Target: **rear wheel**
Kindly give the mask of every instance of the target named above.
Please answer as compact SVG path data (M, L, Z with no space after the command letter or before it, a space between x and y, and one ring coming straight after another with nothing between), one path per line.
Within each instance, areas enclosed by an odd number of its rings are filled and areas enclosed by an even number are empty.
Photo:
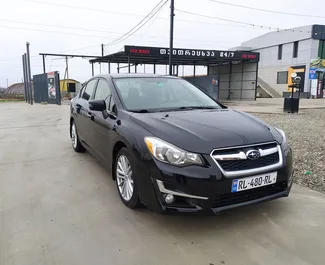
M71 136L72 146L75 151L79 153L81 152L85 152L85 148L82 145L79 139L76 126L74 121L73 120L71 127Z
M116 181L117 188L120 197L123 203L128 207L132 209L137 208L141 205L139 198L136 182L136 178L133 170L134 168L132 161L132 156L130 151L126 148L122 148L119 152L116 158L114 167L116 172L114 172Z

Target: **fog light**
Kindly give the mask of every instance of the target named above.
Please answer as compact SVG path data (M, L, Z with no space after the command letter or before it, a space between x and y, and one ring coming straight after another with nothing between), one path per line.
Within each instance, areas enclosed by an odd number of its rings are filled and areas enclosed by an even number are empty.
M168 204L172 204L173 203L175 199L174 195L170 194L166 194L165 197L165 202Z

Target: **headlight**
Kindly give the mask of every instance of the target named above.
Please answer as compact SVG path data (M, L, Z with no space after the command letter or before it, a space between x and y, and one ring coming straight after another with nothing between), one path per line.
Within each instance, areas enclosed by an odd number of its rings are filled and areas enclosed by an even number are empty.
M145 137L144 140L149 150L154 157L158 160L162 162L169 163L173 165L184 166L182 165L199 164L203 164L201 157L198 154L192 153L187 152L164 141L160 139L153 137Z
M286 136L283 130L276 128L275 128L280 134L281 135L283 140L282 143L283 145L287 144L287 141Z

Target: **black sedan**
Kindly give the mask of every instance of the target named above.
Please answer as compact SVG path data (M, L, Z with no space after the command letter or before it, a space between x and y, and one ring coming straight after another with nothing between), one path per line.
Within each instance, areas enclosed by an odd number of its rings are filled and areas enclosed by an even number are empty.
M144 205L155 211L175 211L190 212L204 210L211 210L215 212L231 208L288 196L293 182L292 152L287 142L284 132L265 123L252 115L230 109L217 102L192 84L180 78L168 76L132 74L119 74L115 75L103 75L91 78L71 102L70 135L74 151L81 152L87 150L106 166L115 181L121 200L127 207L134 208Z

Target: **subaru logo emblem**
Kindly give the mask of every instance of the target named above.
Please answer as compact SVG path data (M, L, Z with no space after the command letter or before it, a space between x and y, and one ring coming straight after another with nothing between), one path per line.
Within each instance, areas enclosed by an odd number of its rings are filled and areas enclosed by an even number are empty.
M251 160L255 160L260 158L260 152L256 150L250 150L246 153L246 157Z

